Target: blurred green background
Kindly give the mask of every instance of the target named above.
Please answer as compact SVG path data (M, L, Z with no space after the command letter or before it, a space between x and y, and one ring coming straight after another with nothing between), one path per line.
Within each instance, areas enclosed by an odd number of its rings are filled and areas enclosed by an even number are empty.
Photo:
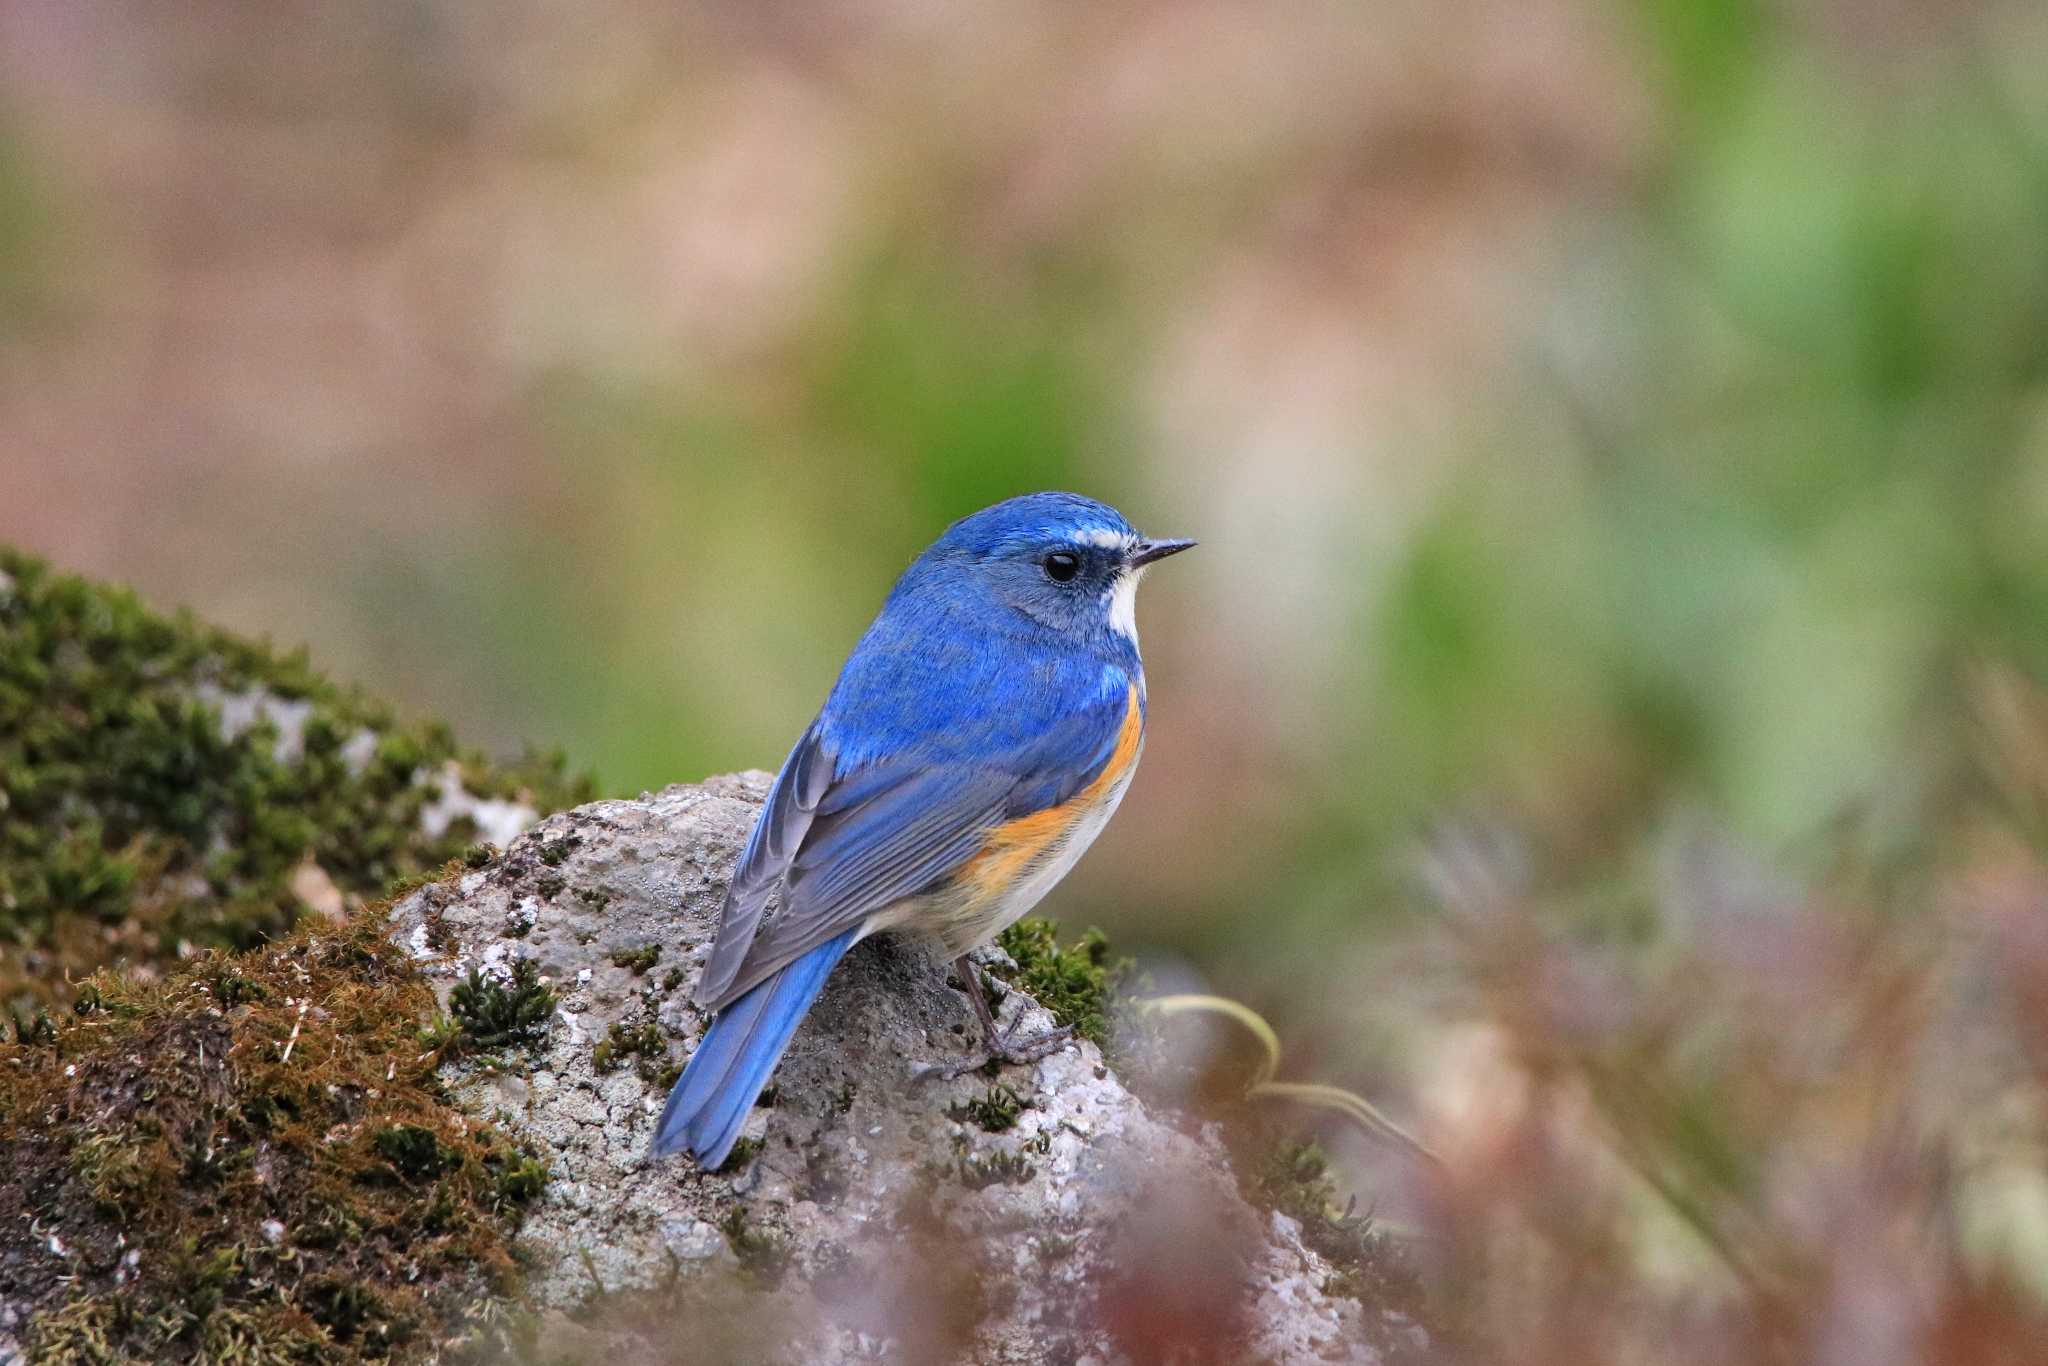
M1487 811L1569 857L1598 859L1691 809L1796 865L1848 816L1903 839L1968 737L1957 695L1980 662L2048 675L2048 22L2040 4L1834 0L970 7L588 4L141 5L13 0L0 15L0 539L283 643L488 745L559 744L619 794L779 759L902 565L950 519L1013 492L1064 486L1114 501L1145 529L1204 542L1149 582L1141 612L1152 679L1152 743L1125 813L1048 910L1184 954L1214 987L1258 1004L1289 1037L1353 1042L1414 842L1447 810Z

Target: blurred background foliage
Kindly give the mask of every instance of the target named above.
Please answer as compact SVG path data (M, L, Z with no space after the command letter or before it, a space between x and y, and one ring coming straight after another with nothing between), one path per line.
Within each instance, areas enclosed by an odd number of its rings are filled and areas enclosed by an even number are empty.
M1812 930L1862 947L1814 956L1775 1020L1858 1018L1879 933L1913 922L1912 972L1983 986L1956 945L2032 943L2047 909L2038 687L2048 661L2048 12L2025 0L1683 0L982 7L434 3L270 8L15 0L0 19L0 538L244 631L310 642L316 659L487 744L556 743L618 793L778 759L897 571L949 519L1015 491L1068 486L1117 502L1143 527L1204 542L1146 588L1153 738L1133 800L1052 907L1266 1012L1303 1062L1456 1129L1478 1028L1527 1080L1617 1048L1574 1096L1675 1091L1638 1143L1689 1172L1650 1182L1710 1249L1753 1236L1713 1225L1721 1201L1768 1225L1769 1151L1835 1152L1791 1136L1781 1063L1739 1049L1760 945ZM1972 1096L2041 1119L2039 1092L2008 1089L2029 1017L1984 988ZM1571 1030L1484 969L1505 942L1526 966L1567 945ZM1448 885L1426 871L1453 816L1489 833ZM1697 958L1721 912L1754 941L1737 965ZM2014 915L2009 943L1966 915L1988 877ZM1646 1043L1643 1006L1679 983L1692 1006ZM1447 1266L1479 1235L1446 1215ZM1463 1208L1410 1191L1413 1217ZM1958 1295L2004 1304L1972 1270Z

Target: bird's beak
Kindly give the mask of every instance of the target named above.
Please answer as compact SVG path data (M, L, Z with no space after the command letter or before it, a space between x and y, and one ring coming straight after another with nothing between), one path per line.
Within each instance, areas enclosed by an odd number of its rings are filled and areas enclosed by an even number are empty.
M1131 568L1140 568L1156 561L1181 552L1195 546L1197 542L1190 539L1142 539L1129 553L1126 562Z

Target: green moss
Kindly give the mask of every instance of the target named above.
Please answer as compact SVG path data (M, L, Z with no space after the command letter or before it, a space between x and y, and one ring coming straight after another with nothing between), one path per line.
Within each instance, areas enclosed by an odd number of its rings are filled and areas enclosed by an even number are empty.
M501 1206L516 1207L528 1204L544 1191L549 1174L548 1166L538 1158L514 1155L498 1160L496 1176L496 1193Z
M990 1087L984 1096L970 1100L950 1108L948 1113L954 1119L975 1124L986 1132L994 1133L1006 1131L1014 1126L1025 1105L1019 1094L1007 1085L995 1084Z
M606 1037L598 1042L593 1051L592 1065L600 1074L614 1071L630 1059L637 1059L636 1071L649 1086L665 1090L674 1080L674 1066L669 1059L663 1032L654 1020L648 1019L636 1024L616 1022L609 1027Z
M1020 1154L1000 1150L984 1158L961 1157L957 1160L956 1171L959 1180L971 1189L978 1190L999 1184L1024 1184L1035 1176L1035 1168Z
M662 947L657 943L650 943L638 949L616 949L609 957L614 966L630 969L636 977L645 975L659 960Z
M1003 931L996 942L1016 962L1016 968L994 968L995 974L1025 990L1047 1008L1061 1025L1072 1025L1077 1034L1105 1047L1109 1042L1111 1010L1115 992L1133 968L1129 959L1111 957L1108 941L1101 931L1090 927L1072 946L1059 946L1055 924L1048 920L1028 917Z
M532 756L502 767L460 749L444 726L402 720L370 698L321 679L304 657L213 630L184 615L154 614L128 591L57 574L32 557L0 546L0 829L0 1006L62 1005L75 982L114 960L170 968L183 946L247 948L289 929L306 910L292 890L293 874L310 860L345 894L361 900L464 854L475 833L461 820L435 838L421 831L420 812L436 793L427 777L452 762L478 796L516 797L545 812L589 797L589 781L567 775L559 756ZM238 728L223 724L224 709L236 711Z
M75 1148L71 1158L72 1172L84 1184L98 1206L109 1214L126 1216L138 1212L143 1196L159 1188L166 1175L158 1166L165 1153L150 1139L154 1135L100 1132L87 1135Z
M387 941L381 907L339 925L321 920L264 947L239 953L204 952L178 970L152 979L101 971L76 996L93 1007L54 1018L48 1042L0 1048L0 1262L9 1269L10 1297L29 1316L22 1334L32 1360L62 1362L342 1362L427 1356L517 1286L509 1245L518 1211L545 1187L546 1168L451 1102L418 1035L436 1000L405 954Z
M751 1226L745 1205L735 1205L722 1220L720 1226L747 1279L772 1287L780 1283L791 1261L787 1241L776 1234Z
M57 1036L56 1025L46 1010L23 1011L17 1008L10 1008L10 1017L13 1039L16 1044L26 1047L55 1044Z
M461 1046L462 1026L452 1016L437 1013L425 1024L421 1026L418 1036L423 1048L438 1057L446 1057Z
M205 987L216 1003L225 1008L265 1000L265 991L261 984L239 974L224 964L206 978Z
M421 888L441 881L445 874L442 869L409 872L393 878L383 887L381 894L382 899L395 901Z
M411 1180L431 1179L443 1170L452 1154L445 1154L433 1129L419 1125L398 1125L376 1131L373 1137L373 1147L401 1177Z
M1353 1201L1341 1203L1322 1148L1313 1141L1261 1131L1240 1132L1233 1161L1245 1196L1258 1206L1285 1214L1300 1223L1303 1242L1333 1267L1323 1287L1326 1294L1352 1297L1370 1305L1407 1310L1411 1318L1422 1321L1427 1307L1419 1279L1398 1244L1373 1229L1371 1216L1356 1214ZM1393 1354L1403 1347L1401 1343L1378 1344Z
M1250 1166L1246 1177L1249 1193L1262 1205L1306 1224L1326 1218L1336 1196L1334 1181L1329 1177L1327 1160L1318 1143L1296 1138L1282 1138L1269 1143Z
M535 1042L543 1038L557 1000L552 990L540 977L538 966L531 958L515 961L509 979L503 982L475 967L451 991L449 1007L464 1046L474 1050L490 1050L509 1045Z

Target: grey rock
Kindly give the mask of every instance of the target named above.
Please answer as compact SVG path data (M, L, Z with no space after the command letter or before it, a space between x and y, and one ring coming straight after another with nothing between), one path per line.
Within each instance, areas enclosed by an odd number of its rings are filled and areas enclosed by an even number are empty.
M600 1072L593 1055L612 1027L656 1025L670 1064L684 1060L708 1022L688 997L714 934L727 878L769 780L759 771L583 807L545 819L486 868L415 892L394 906L392 931L446 992L471 967L508 975L518 958L534 958L560 997L548 1034L523 1062L453 1064L449 1079L472 1106L545 1156L552 1176L522 1230L545 1350L623 1361L673 1359L695 1327L670 1317L593 1313L591 1298L723 1279L750 1284L749 1351L802 1361L957 1359L991 1362L1130 1359L1110 1327L1121 1295L1190 1294L1197 1311L1223 1304L1250 1360L1376 1362L1365 1307L1321 1289L1330 1272L1287 1218L1258 1211L1241 1199L1219 1136L1184 1116L1148 1109L1084 1042L1000 1077L1028 1104L1008 1130L990 1134L948 1111L987 1092L986 1078L913 1082L913 1067L960 1054L977 1038L966 1001L921 945L884 938L863 942L845 959L801 1028L745 1133L761 1146L732 1170L705 1174L685 1157L650 1162L646 1150L664 1095L631 1058ZM1003 1022L1050 1028L1050 1016L1018 991L1004 1001ZM628 958L652 944L660 957L637 975Z

